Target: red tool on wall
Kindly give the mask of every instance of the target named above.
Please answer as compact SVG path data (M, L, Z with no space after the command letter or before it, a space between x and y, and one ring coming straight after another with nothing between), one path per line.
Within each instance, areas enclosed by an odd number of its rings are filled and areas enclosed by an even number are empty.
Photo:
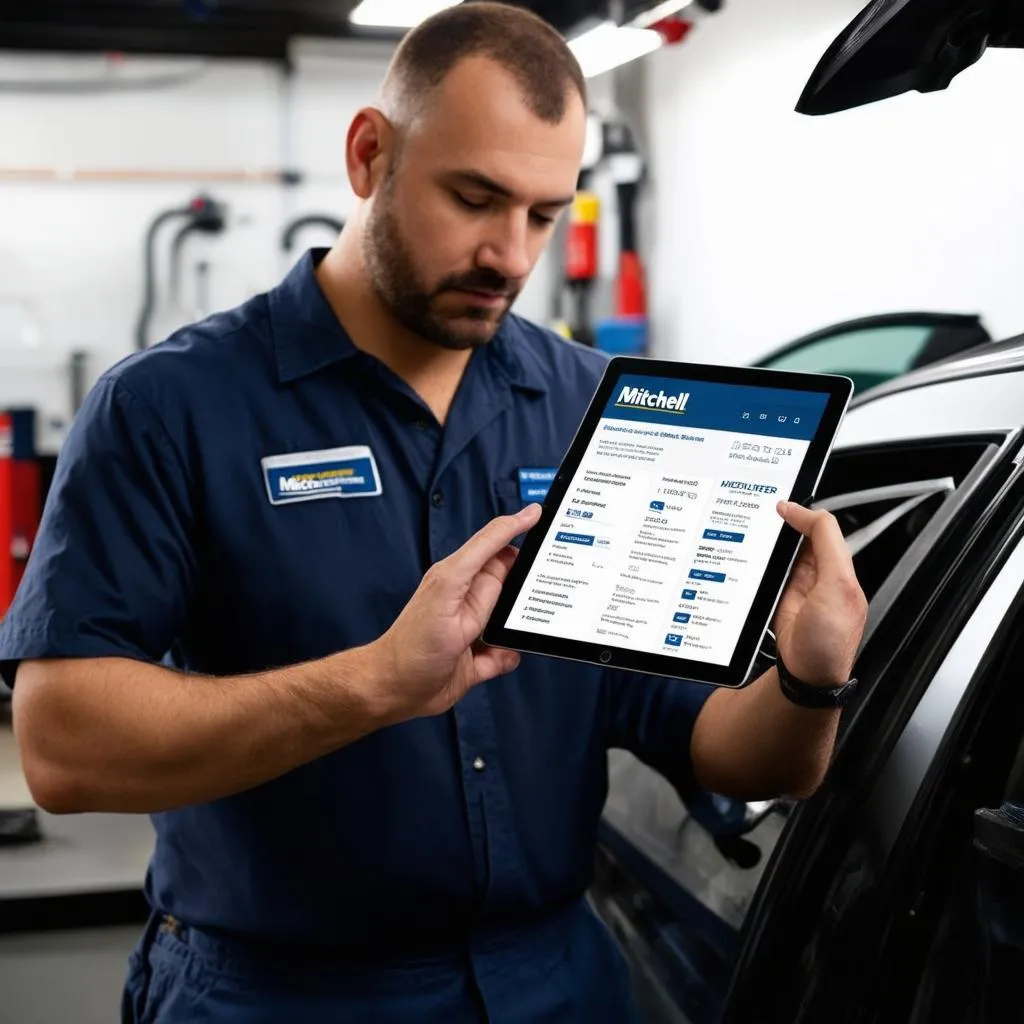
M14 572L13 560L10 556L13 534L13 426L11 416L0 412L0 616L5 613L13 596L14 588L13 582Z
M599 262L598 247L598 226L600 205L598 197L584 187L579 187L571 207L566 239L566 260L565 275L573 300L570 328L574 339L591 347L595 343L591 322L590 300L593 288L598 275Z
M35 448L35 414L32 409L0 412L0 618L5 614L21 581L29 555L34 544L41 513L41 476Z

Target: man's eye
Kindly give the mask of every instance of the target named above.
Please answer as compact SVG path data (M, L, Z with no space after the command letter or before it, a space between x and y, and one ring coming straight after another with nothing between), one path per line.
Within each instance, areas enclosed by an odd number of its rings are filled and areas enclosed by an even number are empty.
M471 200L457 191L454 195L457 201L463 206L469 209L476 210L482 210L488 205L486 201L479 202Z
M542 214L535 212L531 215L535 223L546 226L554 223L555 218L552 216Z

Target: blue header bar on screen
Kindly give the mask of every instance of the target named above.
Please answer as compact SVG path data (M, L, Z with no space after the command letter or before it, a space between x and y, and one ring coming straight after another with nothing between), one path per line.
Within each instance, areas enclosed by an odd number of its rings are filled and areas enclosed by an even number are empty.
M668 378L625 375L618 380L603 413L608 418L658 424L684 429L718 430L803 440L812 439L828 403L829 393L775 389Z

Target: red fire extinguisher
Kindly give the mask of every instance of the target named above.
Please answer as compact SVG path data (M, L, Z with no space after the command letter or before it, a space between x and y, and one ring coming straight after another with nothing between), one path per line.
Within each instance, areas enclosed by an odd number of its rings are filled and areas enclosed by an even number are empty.
M0 618L5 614L13 598L15 583L15 565L12 552L14 525L13 460L13 426L11 416L0 412Z
M566 241L566 277L571 281L591 281L596 278L598 270L598 224L600 205L596 194L583 190L576 192L571 208Z
M589 308L589 300L599 269L598 248L598 227L600 207L598 196L582 187L576 193L570 212L566 237L565 276L574 300L570 328L571 336L581 343L593 346L594 337Z

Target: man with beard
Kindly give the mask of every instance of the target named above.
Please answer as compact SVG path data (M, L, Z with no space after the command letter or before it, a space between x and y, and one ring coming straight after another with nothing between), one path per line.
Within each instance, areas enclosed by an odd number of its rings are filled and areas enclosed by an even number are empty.
M813 791L826 769L838 713L793 704L773 671L737 692L485 649L476 642L515 553L511 542L537 521L538 509L520 498L519 472L558 466L601 374L603 359L508 312L574 191L584 143L585 83L561 37L534 16L516 7L472 2L442 12L406 36L386 76L379 104L355 115L344 152L358 207L331 251L308 252L280 286L114 366L92 390L63 449L32 562L0 634L0 668L14 686L15 713L28 781L40 805L59 814L98 810L151 814L158 836L145 887L154 912L129 963L122 1019L152 1022L539 1022L585 1024L633 1020L626 964L586 902L611 747L625 747L662 772L685 800L710 791L746 798ZM792 673L812 686L834 687L848 678L864 624L865 602L834 518L796 506L779 511L810 540L778 611L778 645Z

